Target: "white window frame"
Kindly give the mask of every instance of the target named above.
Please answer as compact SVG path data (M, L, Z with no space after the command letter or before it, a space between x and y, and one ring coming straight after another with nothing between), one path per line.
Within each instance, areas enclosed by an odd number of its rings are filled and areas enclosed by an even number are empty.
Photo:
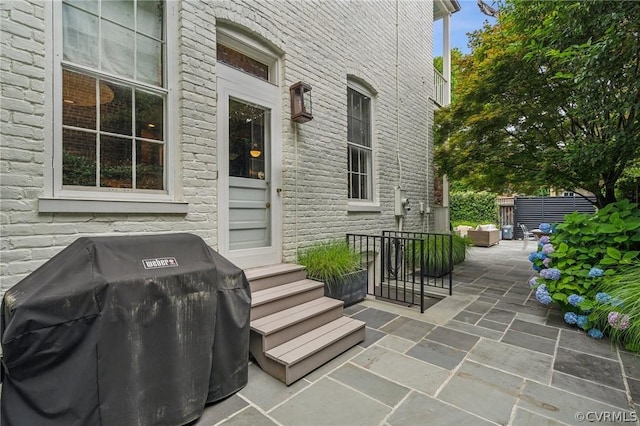
M106 190L95 191L87 188L64 189L62 183L62 109L56 106L61 105L62 93L63 42L62 12L63 6L61 1L45 2L45 16L49 19L46 28L45 49L47 58L52 58L45 64L45 119L50 125L45 131L45 147L44 194L39 200L39 212L110 213L188 213L188 203L177 200L179 196L176 181L180 139L178 133L175 109L178 102L176 90L177 84L177 46L178 34L177 21L179 2L165 1L165 50L164 69L166 81L164 88L166 90L164 139L166 155L165 168L165 191L123 190L112 191ZM118 76L100 73L111 80L127 82ZM69 69L82 71L83 66L74 66Z
M348 198L348 211L353 212L380 212L381 210L379 202L378 191L376 180L376 128L375 124L376 112L376 94L362 84L350 79L347 82L347 87L369 98L370 100L370 142L371 160L369 176L369 182L370 199L356 199ZM348 197L350 182L350 177L349 175L350 165L348 161L348 152L349 148L352 144L348 141L347 135L347 195ZM345 113L345 119L348 117ZM359 146L354 143L353 146Z

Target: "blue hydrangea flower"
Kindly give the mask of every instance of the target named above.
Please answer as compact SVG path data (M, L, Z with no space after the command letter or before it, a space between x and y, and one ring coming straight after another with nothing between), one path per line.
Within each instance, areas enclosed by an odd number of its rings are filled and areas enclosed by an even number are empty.
M539 266L534 264L532 267L532 269L538 272L539 272L543 269Z
M545 235L546 236L542 236L539 241L539 245L543 246L550 243L550 237Z
M560 270L559 270L555 268L548 268L550 269L545 269L539 272L542 278L554 280L559 280L561 275Z
M610 301L611 300L611 296L604 292L600 292L596 294L595 298L598 303L604 304Z
M540 223L539 228L543 233L549 233L551 230L551 225L548 223Z
M579 315L578 314L576 323L579 327L584 328L588 321L588 317L585 315Z
M536 299L541 303L545 305L549 304L552 300L545 285L543 284L537 288L535 295L536 295Z
M548 257L544 259L542 263L545 268L549 268L549 266L552 260L552 259Z
M542 248L542 252L546 254L550 254L554 252L554 248L553 248L552 244L544 244Z
M603 332L596 328L592 328L587 332L589 336L596 339L601 339L603 336Z
M543 260L548 257L547 256L546 253L541 251L542 252L537 252L536 255L537 259L542 260Z
M533 252L529 255L528 259L530 262L534 262L536 260L537 256L537 252Z
M575 294L571 294L568 298L568 302L573 306L577 307L579 303L583 302L584 301L584 297Z
M537 277L534 276L529 279L528 283L530 287L535 287L537 284Z
M567 312L564 316L564 318L565 322L572 325L577 323L578 315L573 312Z
M596 267L592 267L594 268L591 268L588 274L591 278L603 276L604 272L602 269Z

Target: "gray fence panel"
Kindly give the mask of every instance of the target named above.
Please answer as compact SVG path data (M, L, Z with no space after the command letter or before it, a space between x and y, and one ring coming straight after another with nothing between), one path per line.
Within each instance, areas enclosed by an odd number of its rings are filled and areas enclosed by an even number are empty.
M564 222L564 216L575 211L583 213L595 213L595 207L588 201L581 197L515 197L514 204L515 238L520 240L523 236L519 225L523 224L530 230L538 228L539 224L544 222L552 224Z

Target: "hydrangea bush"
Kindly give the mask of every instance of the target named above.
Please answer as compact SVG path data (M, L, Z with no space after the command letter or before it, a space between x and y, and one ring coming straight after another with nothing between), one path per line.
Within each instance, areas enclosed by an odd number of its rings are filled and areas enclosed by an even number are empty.
M528 282L535 290L535 296L538 301L546 305L555 302L565 313L564 319L569 324L575 325L587 331L591 337L601 338L603 334L602 330L628 330L633 322L633 316L615 309L626 301L597 290L619 270L636 261L640 254L640 211L636 205L626 200L606 206L593 215L575 213L565 216L565 222L558 225L540 224L539 228L551 233L550 237L544 236L539 239L537 250L528 256L533 268L538 273Z

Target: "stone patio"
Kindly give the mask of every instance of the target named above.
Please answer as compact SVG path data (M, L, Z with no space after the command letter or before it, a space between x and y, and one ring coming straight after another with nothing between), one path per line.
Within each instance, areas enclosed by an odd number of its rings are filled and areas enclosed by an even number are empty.
M207 407L202 417L192 425L204 426L215 425L483 425L488 424L549 425L591 423L612 424L638 424L636 411L640 406L640 358L614 347L606 340L595 340L564 323L560 311L543 306L536 301L526 282L532 274L527 256L533 245L524 250L522 241L501 241L499 245L488 248L473 247L467 260L455 268L453 294L420 314L418 310L371 299L347 308L344 313L367 322L367 337L365 341L288 387L260 370L256 365L249 365L249 384L235 395Z

